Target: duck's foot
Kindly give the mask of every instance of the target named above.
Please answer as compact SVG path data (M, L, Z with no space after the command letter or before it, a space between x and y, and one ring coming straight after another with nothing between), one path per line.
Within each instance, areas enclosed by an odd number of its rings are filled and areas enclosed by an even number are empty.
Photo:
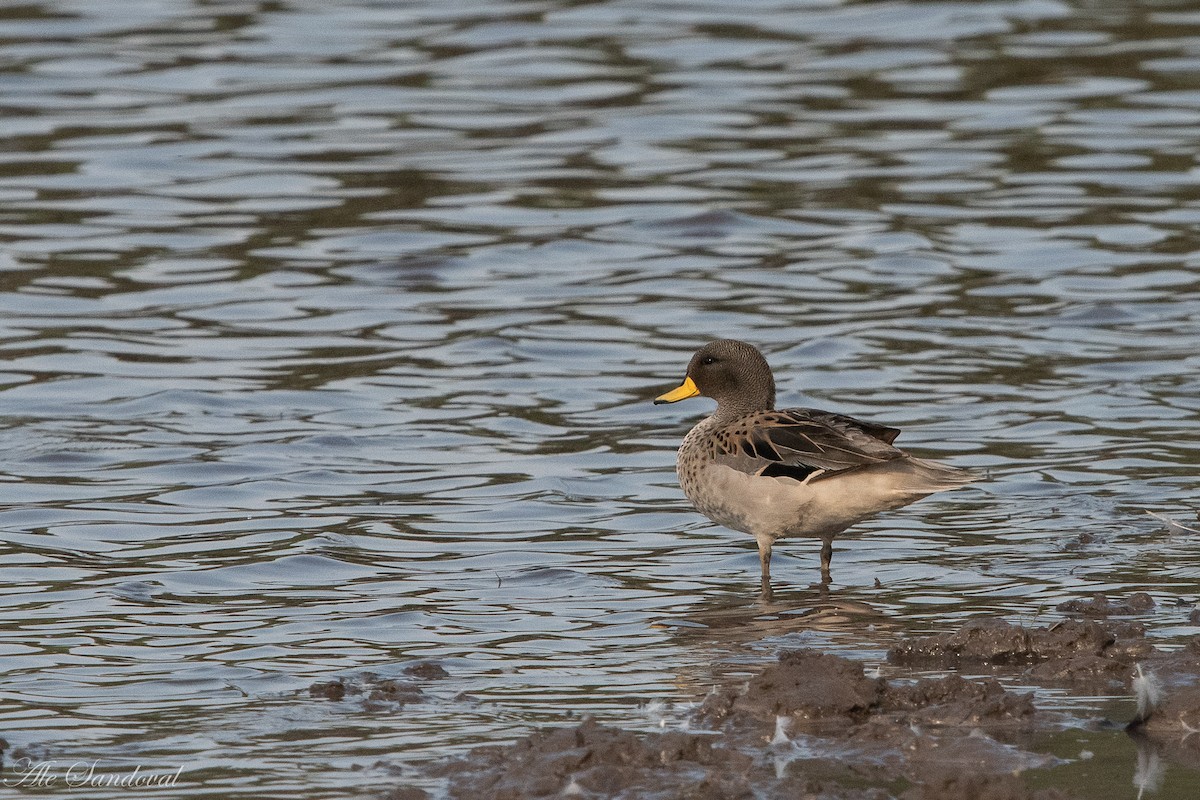
M770 580L764 579L761 586L760 600L764 603L769 603L773 602L773 591L769 581Z
M769 565L769 560L762 563L761 580L761 600L764 602L771 602L773 598L773 593L770 576Z

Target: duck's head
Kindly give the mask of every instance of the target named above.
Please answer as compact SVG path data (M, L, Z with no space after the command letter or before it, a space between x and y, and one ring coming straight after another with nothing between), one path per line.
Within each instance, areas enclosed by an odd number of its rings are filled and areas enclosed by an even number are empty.
M656 398L655 404L675 402L700 395L717 400L719 414L741 414L773 409L775 398L775 386L771 370L762 354L753 346L740 341L724 339L708 343L694 354L688 366L685 379L679 387Z

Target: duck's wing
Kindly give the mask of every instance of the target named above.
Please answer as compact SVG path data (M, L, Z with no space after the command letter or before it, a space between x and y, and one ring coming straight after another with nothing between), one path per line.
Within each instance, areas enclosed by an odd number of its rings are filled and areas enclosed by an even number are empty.
M900 430L859 420L848 416L811 409L799 408L775 411L757 412L725 425L715 438L715 461L750 474L804 480L819 473L834 473L906 457L905 453L891 445Z

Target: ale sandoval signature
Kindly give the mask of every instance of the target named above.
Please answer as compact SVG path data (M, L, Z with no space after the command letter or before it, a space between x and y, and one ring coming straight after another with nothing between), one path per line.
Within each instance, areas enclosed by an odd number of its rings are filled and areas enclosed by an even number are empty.
M49 760L35 761L26 757L15 761L10 768L5 769L0 784L6 787L46 788L135 787L168 787L175 786L183 770L183 765L169 772L144 770L141 765L123 769L103 765L99 760L70 762Z

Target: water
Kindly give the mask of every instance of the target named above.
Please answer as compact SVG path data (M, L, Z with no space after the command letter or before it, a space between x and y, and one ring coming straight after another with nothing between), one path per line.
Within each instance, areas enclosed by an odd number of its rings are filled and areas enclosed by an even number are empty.
M1184 2L668 2L286 3L61 0L0 8L0 347L3 704L0 732L23 756L54 762L63 794L67 765L96 763L103 774L182 772L175 787L139 787L137 797L355 797L411 777L418 763L586 712L631 727L653 727L646 703L692 701L720 676L797 642L818 642L877 662L889 635L947 629L979 612L1037 623L1065 598L1148 590L1158 602L1148 633L1168 647L1194 636L1200 542L1144 514L1148 510L1195 525L1200 454L1199 15ZM692 349L718 335L756 342L776 367L781 403L824 407L900 426L907 449L989 472L990 480L870 521L840 541L832 565L839 611L818 604L816 546L800 541L775 548L776 604L759 606L753 540L713 526L687 507L673 477L673 449L708 401L654 408L650 398L677 384ZM385 711L308 698L310 683L369 672L392 678L421 658L442 664L451 677L424 685L428 701ZM1134 795L1135 748L1112 735L1096 780ZM1182 797L1196 774L1171 766L1155 797ZM128 797L128 788L90 787L89 797Z

